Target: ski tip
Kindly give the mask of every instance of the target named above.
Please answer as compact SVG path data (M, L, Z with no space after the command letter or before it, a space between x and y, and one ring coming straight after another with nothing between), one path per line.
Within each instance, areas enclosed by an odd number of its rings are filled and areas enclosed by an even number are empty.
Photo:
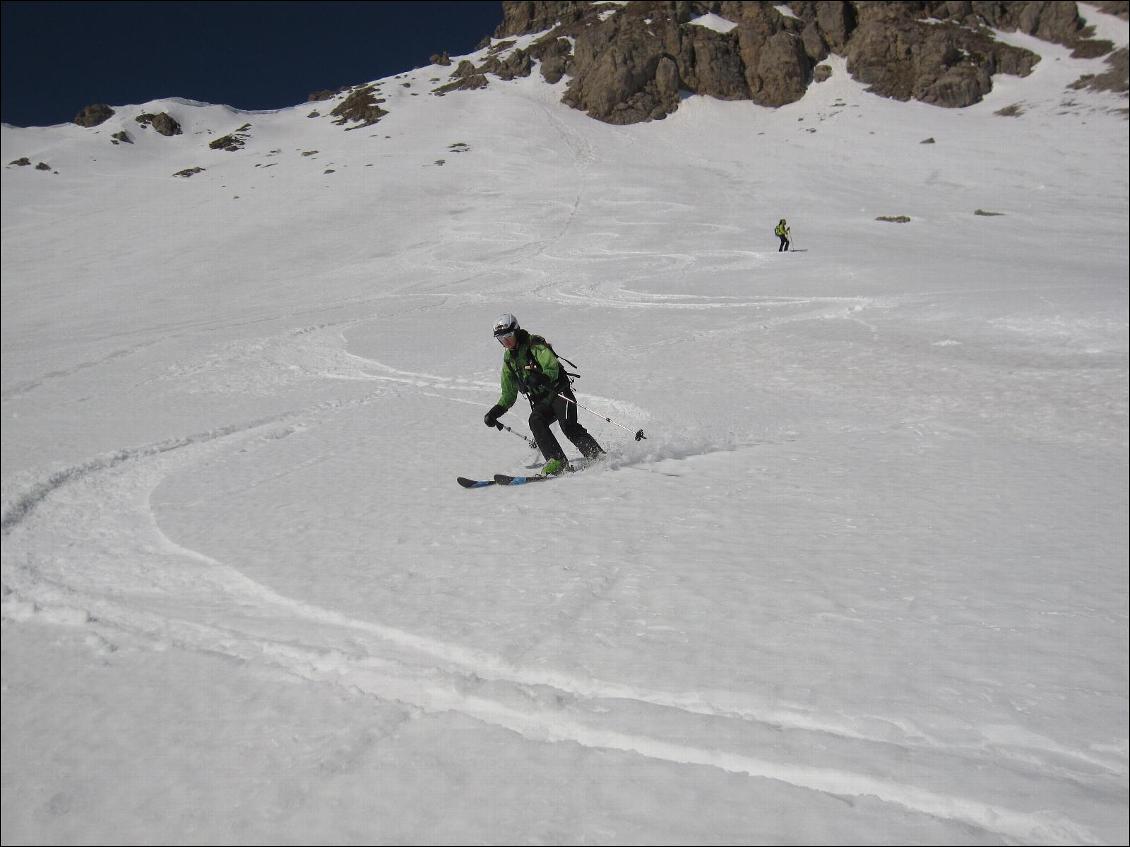
M465 488L478 488L490 486L496 484L494 480L476 480L460 476L456 478L459 485Z

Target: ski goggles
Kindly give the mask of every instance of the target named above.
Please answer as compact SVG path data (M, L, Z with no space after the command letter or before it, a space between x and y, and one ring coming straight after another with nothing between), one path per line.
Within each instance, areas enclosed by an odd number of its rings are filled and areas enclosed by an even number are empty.
M516 331L512 331L494 336L502 345L506 346L508 341L513 340L516 336Z

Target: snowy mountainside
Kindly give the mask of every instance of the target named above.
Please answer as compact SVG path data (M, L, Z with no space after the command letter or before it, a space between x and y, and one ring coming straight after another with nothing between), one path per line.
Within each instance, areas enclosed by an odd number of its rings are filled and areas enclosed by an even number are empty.
M373 82L388 114L369 127L335 125L327 102L260 114L175 99L121 107L100 127L3 128L3 840L24 843L154 842L949 843L1125 843L1127 836L1127 126L1114 95L1064 88L1102 63L1014 34L1043 58L1029 78L1001 78L984 102L960 111L884 100L864 92L833 59L831 78L779 110L690 96L664 121L613 127L569 109L537 75L435 98L436 66ZM454 477L520 469L536 458L519 438L484 428L481 415L497 400L500 349L488 330L504 310L580 365L581 420L610 453L606 465L535 488L462 491ZM137 130L136 112L172 114L182 135ZM1128 42L1126 22L1088 11L1118 45ZM207 144L248 124L240 150L211 150ZM794 252L778 253L773 225L791 222ZM527 433L521 401L502 421ZM648 432L640 443L599 417Z

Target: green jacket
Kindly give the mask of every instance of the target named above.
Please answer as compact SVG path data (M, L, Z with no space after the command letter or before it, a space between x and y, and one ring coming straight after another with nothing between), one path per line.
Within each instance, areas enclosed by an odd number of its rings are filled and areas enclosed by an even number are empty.
M512 350L505 350L501 373L501 394L497 405L508 410L516 401L518 393L526 394L532 404L547 401L560 390L559 383L564 374L558 359L544 338L519 329L518 334L518 345Z
M779 223L775 228L775 234L780 237L782 236L787 237L789 234L789 227L783 223Z

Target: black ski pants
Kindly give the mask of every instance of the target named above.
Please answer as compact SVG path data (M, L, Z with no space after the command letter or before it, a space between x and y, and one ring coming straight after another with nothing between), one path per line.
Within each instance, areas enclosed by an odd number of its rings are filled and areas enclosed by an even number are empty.
M591 458L601 455L604 451L596 441L578 421L577 407L573 393L568 388L558 392L574 402L566 401L560 395L533 405L529 419L529 427L539 448L546 460L555 459L566 460L566 455L549 427L554 423L559 423L562 432L584 457Z
M789 250L790 242L787 236L778 236L780 240L779 252L784 252Z

